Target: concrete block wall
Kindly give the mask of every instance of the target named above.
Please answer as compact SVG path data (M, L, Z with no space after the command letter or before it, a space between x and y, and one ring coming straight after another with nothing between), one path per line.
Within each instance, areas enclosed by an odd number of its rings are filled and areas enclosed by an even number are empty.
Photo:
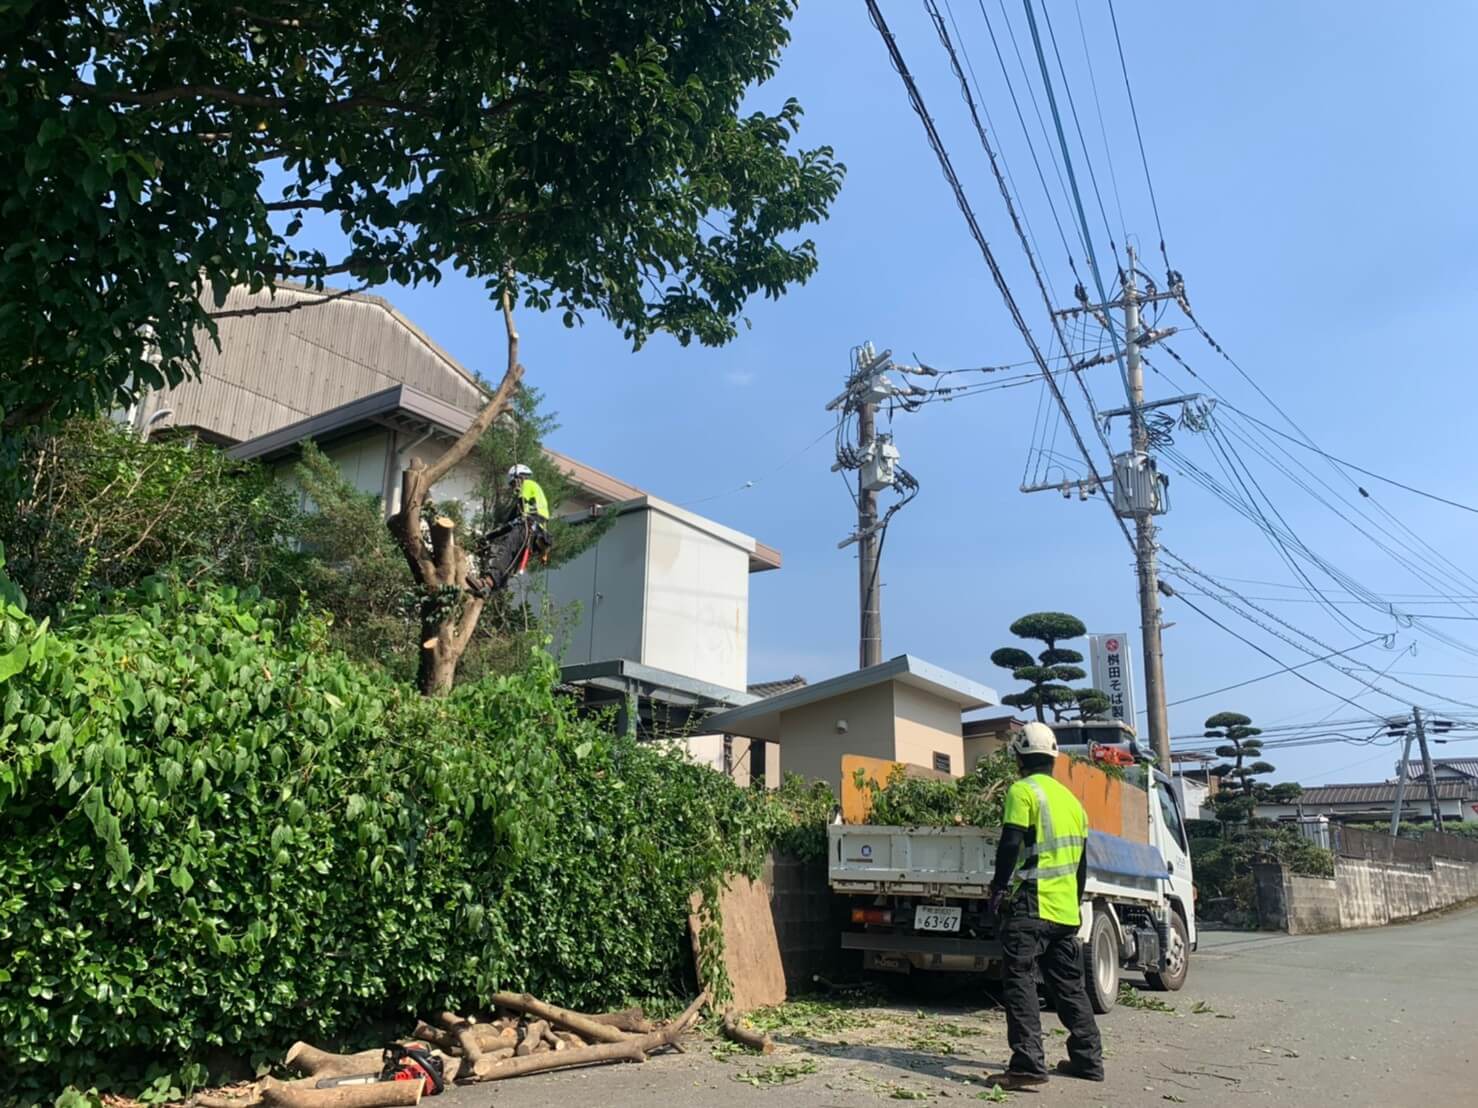
M813 989L813 975L834 978L843 973L846 964L840 942L847 909L846 899L829 890L827 860L803 861L784 854L773 854L767 862L764 877L771 891L771 907L788 989L792 995Z
M1342 928L1341 903L1338 879L1286 874L1284 878L1284 897L1287 921L1286 930L1291 934L1304 934L1338 930Z
M1261 925L1300 934L1341 929L1379 926L1450 907L1478 897L1478 863L1435 859L1420 865L1340 857L1335 859L1335 878L1321 878L1290 874L1280 866L1254 866Z

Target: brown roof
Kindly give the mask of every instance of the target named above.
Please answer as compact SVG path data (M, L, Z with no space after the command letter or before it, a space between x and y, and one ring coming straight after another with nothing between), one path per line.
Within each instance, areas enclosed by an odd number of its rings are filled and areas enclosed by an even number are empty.
M762 698L783 694L806 686L807 682L803 676L796 675L789 678L765 682L752 683L748 685L747 690L750 694Z
M1397 788L1396 783L1360 783L1331 785L1306 788L1297 801L1305 805L1376 804L1394 805ZM1466 781L1437 781L1436 794L1438 799L1466 800L1474 791L1473 784ZM1428 797L1427 785L1421 781L1408 781L1403 796L1404 802L1427 801Z
M1462 774L1468 777L1478 779L1478 757L1467 759L1433 759L1434 771L1446 769ZM1424 776L1424 764L1418 760L1408 762L1407 774L1409 779Z

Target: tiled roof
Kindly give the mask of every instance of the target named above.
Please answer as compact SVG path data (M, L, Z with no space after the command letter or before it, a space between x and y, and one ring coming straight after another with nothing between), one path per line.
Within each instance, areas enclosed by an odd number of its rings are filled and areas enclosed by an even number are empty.
M1394 804L1397 787L1396 783L1359 783L1330 785L1306 788L1297 801L1305 806L1352 804ZM1438 799L1464 800L1474 793L1476 787L1470 781L1437 781L1436 790ZM1428 800L1427 785L1421 781L1408 781L1403 798L1406 803Z
M1448 769L1478 780L1478 758L1466 759L1433 759L1434 771ZM1418 778L1424 775L1423 763L1419 760L1408 762L1407 774L1409 778Z
M762 698L778 695L807 686L807 681L802 675L796 675L789 678L771 681L748 684L747 691L752 694Z

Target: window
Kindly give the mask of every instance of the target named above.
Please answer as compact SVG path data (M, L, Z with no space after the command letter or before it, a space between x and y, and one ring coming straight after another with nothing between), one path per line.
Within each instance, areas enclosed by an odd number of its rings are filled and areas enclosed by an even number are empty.
M948 753L938 752L933 752L933 768L937 771L947 773L951 772L951 758Z
M1170 828L1171 834L1182 850L1189 850L1180 816L1178 803L1170 786L1162 781L1156 781L1157 792L1164 822Z
M767 751L768 743L754 738L750 744L749 750L751 783L765 783L767 774Z
M722 768L725 775L732 776L734 768L733 753L733 740L732 736L725 734L722 740Z

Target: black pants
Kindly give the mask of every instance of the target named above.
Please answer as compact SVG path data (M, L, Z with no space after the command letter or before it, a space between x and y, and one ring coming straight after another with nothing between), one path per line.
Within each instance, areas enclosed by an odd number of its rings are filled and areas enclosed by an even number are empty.
M1009 1044L1012 1052L1009 1068L1012 1072L1047 1075L1043 1046L1035 969L1039 965L1060 1020L1068 1033L1067 1047L1070 1058L1087 1074L1102 1074L1103 1068L1101 1040L1085 989L1081 951L1076 928L1029 917L1015 916L1008 918L1002 930L1004 993Z

